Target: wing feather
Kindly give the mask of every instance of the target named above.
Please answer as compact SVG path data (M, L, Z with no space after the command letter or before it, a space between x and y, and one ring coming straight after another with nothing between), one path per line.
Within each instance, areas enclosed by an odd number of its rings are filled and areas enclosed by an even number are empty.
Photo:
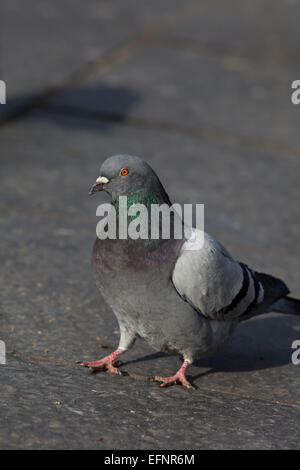
M233 259L224 247L207 233L201 234L195 229L194 236L205 238L202 247L197 250L193 249L190 242L186 241L183 245L172 274L172 281L178 293L198 311L207 318L224 320L238 318L263 299L263 288L261 284L256 278L254 272L247 266Z

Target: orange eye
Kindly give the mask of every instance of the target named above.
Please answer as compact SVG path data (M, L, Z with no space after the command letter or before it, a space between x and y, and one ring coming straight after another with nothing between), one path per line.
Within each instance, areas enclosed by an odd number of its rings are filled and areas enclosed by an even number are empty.
M126 168L123 168L121 171L121 175L124 176L126 176L129 172L130 171Z

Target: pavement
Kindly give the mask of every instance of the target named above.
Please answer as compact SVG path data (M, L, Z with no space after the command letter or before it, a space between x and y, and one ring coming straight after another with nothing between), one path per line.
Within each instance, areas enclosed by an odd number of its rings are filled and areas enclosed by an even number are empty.
M7 105L0 105L1 182L0 186L1 268L0 339L7 344L6 365L0 365L0 449L296 449L300 447L300 365L292 364L292 342L300 339L299 317L271 313L239 325L226 352L193 364L188 374L197 389L191 391L179 386L163 389L150 379L155 375L172 375L180 365L180 358L156 352L141 340L125 355L121 376L92 372L79 366L75 361L99 359L118 345L118 322L95 287L89 260L97 221L95 210L103 196L87 196L104 158L115 153L133 153L146 159L159 174L173 202L205 203L205 229L226 246L233 256L254 268L284 278L294 297L300 297L299 278L300 243L299 238L300 108L291 103L291 82L299 78L299 38L300 2L295 0L238 0L164 1L140 2L136 0L106 2L93 0L66 2L6 0L2 3L0 79L7 81Z

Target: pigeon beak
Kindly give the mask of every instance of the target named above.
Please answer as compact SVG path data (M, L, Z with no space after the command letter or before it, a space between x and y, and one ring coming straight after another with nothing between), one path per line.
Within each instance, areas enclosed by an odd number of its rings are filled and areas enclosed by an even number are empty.
M109 181L109 179L104 176L99 176L101 177L98 177L95 184L93 184L89 192L90 195L92 195L96 192L101 191L104 189L104 185L108 183Z

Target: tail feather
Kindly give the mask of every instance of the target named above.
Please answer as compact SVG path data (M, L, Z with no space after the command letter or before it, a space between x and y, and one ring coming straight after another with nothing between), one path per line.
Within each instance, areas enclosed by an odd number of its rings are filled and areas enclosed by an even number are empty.
M274 312L291 314L300 315L300 299L296 299L288 296L282 298L277 301L271 306L270 311Z

